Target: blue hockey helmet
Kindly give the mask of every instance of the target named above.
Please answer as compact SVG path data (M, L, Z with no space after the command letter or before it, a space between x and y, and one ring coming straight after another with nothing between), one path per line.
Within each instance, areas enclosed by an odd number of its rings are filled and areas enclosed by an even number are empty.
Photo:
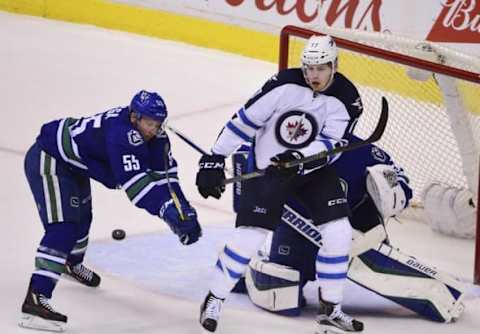
M130 111L136 114L137 118L140 119L144 116L152 119L159 122L164 122L168 115L166 105L164 101L161 96L154 92L149 92L144 90L140 90L133 98L130 104Z

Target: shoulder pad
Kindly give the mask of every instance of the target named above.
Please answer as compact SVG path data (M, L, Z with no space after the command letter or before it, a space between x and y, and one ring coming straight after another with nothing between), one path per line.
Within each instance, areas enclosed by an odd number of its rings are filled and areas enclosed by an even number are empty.
M300 68L294 68L290 69L283 70L274 75L264 84L260 90L256 92L254 96L245 104L246 109L247 108L256 101L263 96L274 89L283 85L288 84L294 84L305 87L309 88L309 87L304 78L302 72Z
M331 86L326 89L323 93L326 95L333 96L340 100L345 106L347 110L352 118L357 118L363 111L363 106L361 98L358 91L356 87L350 80L340 73L336 72L334 77L334 81L332 82Z

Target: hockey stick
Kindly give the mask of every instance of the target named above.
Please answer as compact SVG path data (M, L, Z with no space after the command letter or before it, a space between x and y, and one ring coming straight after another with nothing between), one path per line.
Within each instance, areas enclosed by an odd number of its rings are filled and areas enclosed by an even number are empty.
M203 155L209 155L209 153L208 153L196 144L191 140L184 134L178 130L169 125L165 123L164 122L163 128L167 129L175 134L187 144L193 148L198 152ZM225 167L225 171L230 175L234 175L230 168Z
M376 127L372 133L367 139L344 146L336 147L330 150L323 151L319 153L299 159L284 163L278 166L285 168L289 168L321 159L325 158L328 156L338 154L338 153L350 151L363 147L379 140L383 134L387 124L389 107L388 102L385 97L382 97L382 105L380 117ZM258 170L251 173L243 174L229 179L225 179L223 183L224 185L237 182L239 182L265 175L265 169L262 170Z
M164 123L163 127L169 130L175 134L180 138L186 143L193 148L198 152L203 155L207 155L210 153L208 153L200 147L197 145L182 133L176 129L165 123Z
M171 196L173 202L178 212L179 212L180 218L183 222L185 220L185 216L181 207L180 201L179 200L171 185L169 177L168 169L169 163L168 154L170 150L170 146L168 142L165 144L164 151L164 162L165 174L167 182L167 186Z

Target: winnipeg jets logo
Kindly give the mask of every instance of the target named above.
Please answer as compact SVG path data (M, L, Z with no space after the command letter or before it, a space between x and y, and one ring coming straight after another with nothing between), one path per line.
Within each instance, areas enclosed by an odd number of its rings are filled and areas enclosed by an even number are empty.
M127 133L127 137L130 144L134 146L138 146L142 144L144 142L142 137L138 131L133 129Z
M363 106L361 100L361 99L359 96L355 101L355 102L351 104L352 106L357 108L358 110L358 111L362 112L363 110Z
M314 117L306 112L298 111L288 111L279 118L276 124L275 134L279 143L288 148L301 148L306 146L313 141L318 132L318 126Z
M287 130L289 139L293 142L297 141L307 133L304 122L305 120L305 115L304 113L300 119L293 122L288 122L287 125Z

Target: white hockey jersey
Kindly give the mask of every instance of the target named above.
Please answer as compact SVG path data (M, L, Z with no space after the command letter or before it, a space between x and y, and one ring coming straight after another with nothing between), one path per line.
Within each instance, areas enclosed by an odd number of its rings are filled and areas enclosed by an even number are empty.
M355 123L354 121L358 115L351 116L345 105L337 98L323 94L314 93L305 81L301 69L291 69L280 72L271 78L234 116L223 129L212 149L213 153L228 156L234 152L243 142L254 142L256 167L262 169L266 168L270 163L270 158L289 149L300 151L305 157L332 148L342 142L342 138L351 131ZM329 162L334 161L337 157L332 157ZM342 76L341 80L347 80Z

